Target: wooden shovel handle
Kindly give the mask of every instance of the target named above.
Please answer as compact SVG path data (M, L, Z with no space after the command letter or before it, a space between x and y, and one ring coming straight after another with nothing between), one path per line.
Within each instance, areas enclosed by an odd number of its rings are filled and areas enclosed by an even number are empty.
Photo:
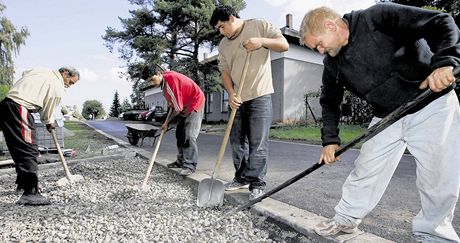
M212 174L212 178L216 178L215 177L216 172L220 166L222 160L224 155L227 144L232 127L237 110L238 109L232 109L226 128L226 129L222 143L218 154L214 169ZM247 75L247 71L249 66L249 62L251 58L253 52L249 52L246 57L245 65L243 71L238 88L236 97L240 100L241 100L241 94L245 81ZM230 96L229 99L231 99Z
M52 128L51 132L52 138L56 147L60 159L64 168L66 178L70 181L71 179L71 175L64 157L57 139L56 133L54 128L53 130Z

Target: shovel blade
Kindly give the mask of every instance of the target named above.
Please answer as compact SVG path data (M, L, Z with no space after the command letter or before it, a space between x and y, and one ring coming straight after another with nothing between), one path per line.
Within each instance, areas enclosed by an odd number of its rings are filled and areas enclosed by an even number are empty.
M79 175L70 175L70 180L66 177L60 179L55 183L59 186L62 187L67 185L70 184L77 182L82 181L84 180L83 176Z
M215 179L209 178L205 178L207 179L204 179L199 183L197 197L197 205L200 207L206 207L219 206L223 205L224 193L225 188L223 182Z

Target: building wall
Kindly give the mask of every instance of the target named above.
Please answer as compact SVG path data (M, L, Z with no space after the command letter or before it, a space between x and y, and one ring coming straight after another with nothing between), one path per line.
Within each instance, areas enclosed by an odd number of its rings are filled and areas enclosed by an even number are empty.
M323 68L322 60L324 56L305 47L291 44L288 51L284 53L271 52L272 62L272 72L275 92L272 97L273 101L273 122L291 123L298 121L313 121L313 116L307 108L304 97L308 92L314 92L319 91L321 84L321 79ZM316 119L320 118L321 114L321 109L317 98L313 98L308 101L311 108Z
M323 66L315 63L289 59L285 60L284 81L285 79L284 88L284 103L282 104L284 113L283 116L283 123L290 123L296 121L307 121L311 122L314 121L313 116L307 108L306 103L304 98L307 93L320 91ZM321 117L321 109L319 105L319 98L309 98L308 102L315 117L317 119Z
M272 95L272 101L273 117L272 122L282 122L284 113L283 107L284 101L284 81L285 83L284 76L285 71L284 68L284 59L277 59L272 61L272 75L274 91Z
M159 88L152 88L145 91L145 97L144 95L146 109L149 109L154 106L159 106L163 107L164 110L167 110L167 103L166 99L165 99L161 89Z
M206 97L206 109L204 115L204 120L208 122L216 122L227 121L229 115L230 109L228 106L225 110L222 103L222 92L213 92L215 93L207 94Z

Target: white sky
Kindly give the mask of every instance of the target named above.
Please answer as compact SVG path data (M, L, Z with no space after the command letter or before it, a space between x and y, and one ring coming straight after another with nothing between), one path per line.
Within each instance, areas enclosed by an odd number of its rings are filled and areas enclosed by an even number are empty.
M118 74L123 63L117 58L118 53L110 53L104 45L102 38L108 26L120 29L119 16L125 18L130 16L128 10L135 8L126 0L80 0L76 1L68 0L0 0L6 5L5 16L11 20L18 29L24 25L31 32L26 41L26 45L21 48L19 55L15 57L16 79L20 77L23 71L31 68L42 67L57 69L62 66L69 65L76 67L81 73L81 80L74 86L68 89L61 105L76 105L81 109L84 101L92 99L100 100L108 113L116 90L119 94L120 102L131 94L131 82L119 78ZM375 0L246 0L247 7L240 14L240 18L265 18L274 25L281 27L285 26L285 15L289 13L293 15L293 28L298 29L305 12L314 7L325 6L331 7L342 14L355 9L363 9L374 4Z

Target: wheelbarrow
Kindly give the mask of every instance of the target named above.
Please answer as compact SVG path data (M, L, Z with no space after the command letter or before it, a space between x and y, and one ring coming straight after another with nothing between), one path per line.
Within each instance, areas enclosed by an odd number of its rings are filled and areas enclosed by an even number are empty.
M155 139L154 140L152 144L155 144L156 138L159 136L158 131L162 128L148 124L125 124L126 127L128 131L126 136L128 140L131 145L137 145L139 141L140 138L141 142L140 146L143 146L143 142L145 138L149 137L153 137Z

